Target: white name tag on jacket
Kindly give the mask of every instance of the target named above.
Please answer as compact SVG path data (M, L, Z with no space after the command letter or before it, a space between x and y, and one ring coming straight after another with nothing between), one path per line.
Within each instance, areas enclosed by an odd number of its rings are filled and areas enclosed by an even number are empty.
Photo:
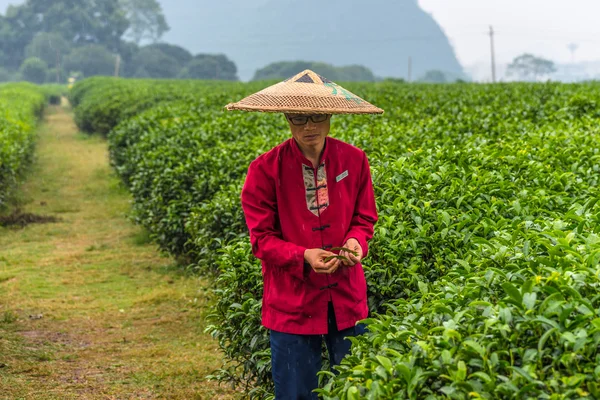
M345 178L349 176L348 170L345 171L341 174L336 177L336 182L339 182Z

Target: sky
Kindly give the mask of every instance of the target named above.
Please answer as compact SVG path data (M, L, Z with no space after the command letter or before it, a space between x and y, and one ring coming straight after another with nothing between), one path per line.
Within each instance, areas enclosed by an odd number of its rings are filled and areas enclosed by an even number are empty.
M567 46L572 42L579 46L575 53L574 62L593 61L600 61L600 0L418 0L422 9L431 14L448 36L461 63L465 66L481 63L490 63L490 44L489 25L494 26L496 58L498 63L508 63L518 55L528 52L561 63L570 63L573 55Z
M508 63L518 55L527 52L550 59L559 63L569 63L573 55L567 47L571 42L579 45L574 58L576 62L589 61L600 61L600 0L417 0L423 10L431 14L448 36L462 65L467 67L477 64L490 63L490 49L489 26L493 25L495 32L496 59L499 64ZM24 0L0 0L0 12L4 14L7 4L20 4ZM173 26L176 21L169 21ZM267 0L254 0L262 2Z

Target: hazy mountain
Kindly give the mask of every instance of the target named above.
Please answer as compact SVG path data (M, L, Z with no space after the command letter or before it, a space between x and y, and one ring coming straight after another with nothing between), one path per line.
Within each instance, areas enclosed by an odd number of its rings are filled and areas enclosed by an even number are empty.
M360 64L369 68L378 76L407 77L408 58L412 56L412 78L417 79L429 70L437 69L458 77L463 71L447 38L439 26L430 15L421 10L416 0L307 0L301 1L289 0L160 0L171 30L163 37L163 41L183 46L195 53L224 53L238 65L240 79L249 80L256 70L272 62L301 60L325 62L338 66ZM0 10L3 14L8 4L20 4L24 1L0 0Z
M362 64L372 69L377 76L407 77L408 57L412 57L413 79L422 75L428 70L437 69L458 75L462 74L462 69L446 36L430 15L422 11L415 0L305 0L301 2L293 0L222 0L217 2L205 0L161 0L163 8L172 30L164 36L164 40L182 45L194 52L223 52L237 63L241 79L249 80L256 70L272 62L302 60L327 62L336 65Z

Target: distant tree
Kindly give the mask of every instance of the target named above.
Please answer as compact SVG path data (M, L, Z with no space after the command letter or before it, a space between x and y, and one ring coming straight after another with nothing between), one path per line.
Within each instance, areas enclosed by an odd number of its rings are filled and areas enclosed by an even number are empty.
M5 69L1 67L0 68L0 82L7 82L12 81L12 77L13 78L11 73Z
M195 59L189 62L187 66L183 69L180 75L180 78L185 79L193 79L210 80L217 79L219 68L219 63L215 59L211 58L206 58L204 59Z
M67 76L65 72L62 68L52 68L48 69L45 82L48 83L64 83L66 82L68 77Z
M447 82L447 78L443 71L436 70L431 70L426 72L424 76L419 79L419 81L429 83L445 83Z
M270 64L256 71L253 80L286 79L297 74L306 69L310 69L330 80L335 81L375 81L376 79L371 70L363 66L356 65L341 67L336 67L326 63L303 61L294 61L290 62L278 62Z
M100 45L90 45L75 49L65 58L64 69L70 72L77 71L82 73L86 77L100 75L110 76L114 74L116 56L114 55L104 47Z
M237 66L224 55L218 54L219 55L199 54L194 57L181 72L180 78L187 79L223 80L238 80L237 73Z
M157 48L151 48L145 47L138 51L133 58L132 63L136 70L133 76L139 78L176 78L182 69L181 65L174 59Z
M129 28L129 23L117 0L27 0L24 4L17 6L9 6L5 16L0 17L0 49L4 52L6 59L6 67L17 69L25 57L25 49L32 41L37 34L43 32L60 34L65 40L73 46L77 46L89 44L98 44L102 45L111 51L118 51L122 35Z
M402 78L398 78L388 77L383 79L383 82L392 83L406 83L406 79Z
M335 78L341 81L351 81L374 82L376 79L372 71L368 68L361 65L352 65L350 66L338 67L338 73L342 76L339 78Z
M48 81L62 81L65 77L60 72L64 56L69 53L71 45L59 34L57 33L38 33L33 39L29 45L25 48L25 53L28 58L36 57L42 60L51 68L56 75Z
M121 57L121 61L120 76L127 77L133 77L137 69L133 61L133 59L140 49L135 43L125 41L121 43L118 53L119 53Z
M202 60L207 58L211 58L217 61L219 65L218 71L215 79L235 81L238 80L237 73L237 67L235 63L223 54L198 54L193 58L197 60Z
M34 17L27 15L21 11L21 8L11 5L7 9L5 16L0 15L0 54L2 57L2 66L12 71L16 71L22 64L25 58L25 47L33 40L33 35L29 29L22 28L34 23L29 19Z
M48 67L46 63L42 60L34 57L35 58L29 58L24 61L20 68L20 72L23 78L27 81L38 84L41 84L45 82L48 71Z
M306 69L314 69L314 63L307 61L291 61L293 62L284 61L282 62L278 62L272 63L256 71L252 80L286 79L297 74ZM333 80L334 78L327 77ZM328 76L325 73L324 76Z
M8 65L9 63L8 58L4 51L0 45L0 65L2 69L7 70ZM1 32L2 24L1 26L2 17L0 14L0 38L2 35L2 30Z
M138 67L134 74L132 76L133 78L142 79L151 79L152 77L150 73L142 66L143 67Z
M125 12L126 16L130 23L130 28L125 37L132 39L134 43L139 44L144 40L148 40L152 42L157 42L170 28L167 23L161 7L157 0L118 0L121 6Z
M402 83L402 84L406 83L406 80L403 78L389 77L387 77L383 79L383 82L390 83Z
M527 53L516 57L507 69L507 75L511 77L516 77L517 79L528 80L537 80L542 77L549 75L557 71L554 62L543 58L532 55Z
M173 58L183 67L192 60L193 56L188 50L184 48L179 46L166 43L154 43L144 47L151 49L157 49L161 51L165 54Z

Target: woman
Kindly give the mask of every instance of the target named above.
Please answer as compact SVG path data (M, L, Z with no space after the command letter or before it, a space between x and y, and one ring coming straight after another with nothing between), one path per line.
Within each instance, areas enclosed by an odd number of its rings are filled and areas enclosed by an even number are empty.
M338 113L380 113L384 111L311 71L307 70L287 80L226 107L231 110L239 109L252 111L283 112L291 130L292 138L259 157L251 163L241 196L242 203L254 255L262 261L264 287L262 323L270 332L273 377L277 399L317 399L312 391L318 387L317 373L321 368L321 347L323 338L327 346L331 365L337 365L350 349L350 341L343 338L363 333L363 328L356 323L368 316L365 276L360 261L366 256L377 214L368 160L363 150L329 137L331 115Z

